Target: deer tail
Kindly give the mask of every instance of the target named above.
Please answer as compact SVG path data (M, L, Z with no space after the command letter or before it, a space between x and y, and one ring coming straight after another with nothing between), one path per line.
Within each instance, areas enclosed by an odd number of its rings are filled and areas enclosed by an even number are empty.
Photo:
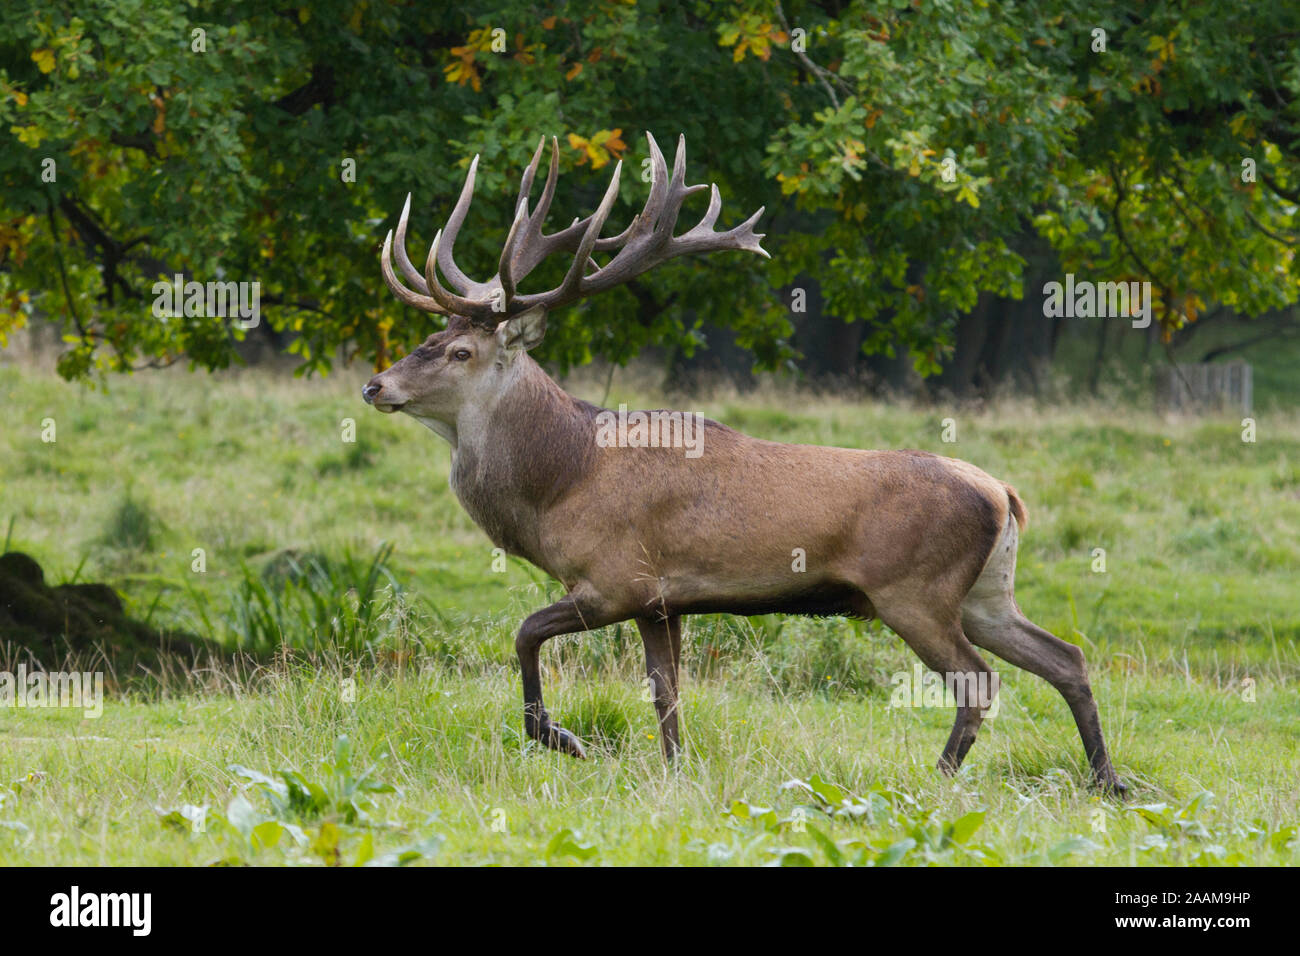
M1016 521L1020 530L1024 530L1027 526L1028 520L1027 511L1023 502L1019 496L1015 488L1004 482L1003 483L1007 493L1010 512Z

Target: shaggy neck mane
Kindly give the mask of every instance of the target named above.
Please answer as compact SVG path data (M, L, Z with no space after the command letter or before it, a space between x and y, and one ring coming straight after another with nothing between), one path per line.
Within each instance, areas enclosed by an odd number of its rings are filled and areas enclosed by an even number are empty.
M497 545L546 567L545 555L541 555L536 531L538 516L578 486L591 468L595 449L597 407L569 396L526 353L516 358L506 387L492 408L470 408L457 424L451 475L452 486L467 511Z

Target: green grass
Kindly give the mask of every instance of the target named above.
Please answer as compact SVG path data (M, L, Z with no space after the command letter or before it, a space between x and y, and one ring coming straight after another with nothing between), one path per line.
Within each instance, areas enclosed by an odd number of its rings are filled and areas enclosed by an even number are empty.
M651 705L642 700L640 641L629 624L550 642L542 654L548 709L591 745L586 763L538 750L524 738L512 636L523 616L557 596L559 586L517 561L494 573L492 549L447 488L448 448L414 421L374 414L355 395L361 374L312 383L263 375L144 375L93 393L30 370L0 367L0 516L15 548L38 558L50 581L106 581L124 592L132 615L262 653L283 640L298 650L113 691L97 721L70 710L0 710L0 864L92 864L354 862L617 864L815 862L1142 864L1295 863L1300 807L1295 721L1300 709L1300 422L1284 405L1259 412L1259 442L1245 445L1232 419L1165 420L1130 406L1001 404L987 409L871 404L780 393L689 402L690 407L767 438L864 447L917 447L965 458L1016 485L1029 507L1016 595L1029 617L1085 649L1115 764L1137 791L1125 807L1090 792L1081 746L1063 700L1035 677L1004 667L1004 700L954 781L932 769L952 722L950 709L890 707L891 675L912 670L915 659L887 629L843 620L694 618L687 621L683 725L689 754L678 773L663 768ZM608 402L660 407L664 397L616 387ZM342 419L356 418L357 443L341 441ZM57 442L41 442L41 420L56 419ZM957 443L939 440L946 417L957 420ZM1094 573L1094 548L1105 548L1106 573ZM207 570L191 570L201 547Z

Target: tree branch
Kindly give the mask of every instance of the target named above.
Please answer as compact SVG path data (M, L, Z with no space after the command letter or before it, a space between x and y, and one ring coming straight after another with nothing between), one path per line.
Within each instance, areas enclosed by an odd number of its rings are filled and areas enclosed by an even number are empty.
M310 79L306 83L275 101L271 105L294 116L301 116L317 105L331 106L334 102L335 72L332 65L315 63L312 67Z

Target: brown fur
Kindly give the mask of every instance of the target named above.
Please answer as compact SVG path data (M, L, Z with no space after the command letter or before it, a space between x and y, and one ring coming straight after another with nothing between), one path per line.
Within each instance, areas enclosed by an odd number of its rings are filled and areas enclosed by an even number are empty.
M1028 525L1028 517L1026 509L1016 490L1011 485L1004 482L1004 486L1008 496L1011 512L1015 519L1021 531L1026 530Z
M548 716L542 701L538 650L549 637L635 619L645 643L666 754L677 753L677 699L681 615L712 612L825 614L883 619L933 669L945 674L992 674L971 640L1052 681L1071 703L1097 781L1116 790L1122 788L1109 763L1079 651L1025 621L1011 595L1017 534L1027 524L1026 509L1014 489L967 462L918 451L870 451L778 443L750 437L711 421L704 423L702 456L689 459L682 448L602 447L597 443L597 408L567 395L513 342L538 340L537 327L510 320L494 333L457 321L366 386L366 397L387 410L404 409L453 442L451 486L470 515L497 545L539 566L564 584L568 596L526 619L515 642L523 673L526 731L545 745L581 756L582 743ZM975 705L961 707L939 766L953 771L974 740L983 712Z

